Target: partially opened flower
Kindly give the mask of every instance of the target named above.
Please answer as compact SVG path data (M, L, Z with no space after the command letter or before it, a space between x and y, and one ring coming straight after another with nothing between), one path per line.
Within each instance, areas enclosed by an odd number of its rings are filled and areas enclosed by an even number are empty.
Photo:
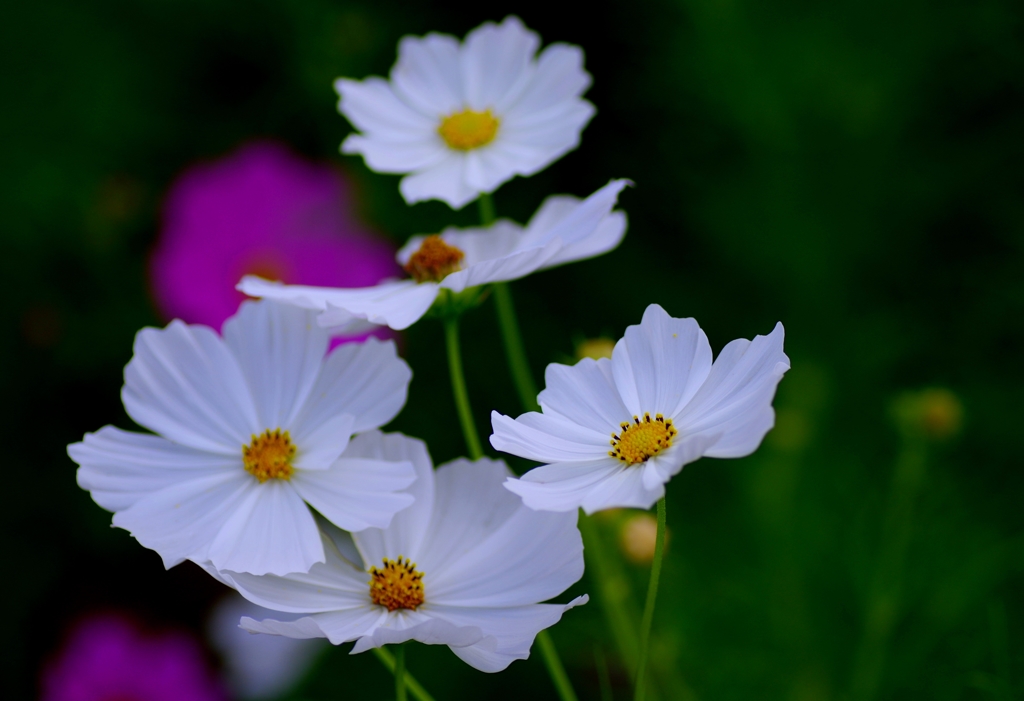
M735 340L726 345L713 363L710 343L694 319L673 319L659 305L648 306L640 325L629 327L614 349L611 359L584 359L573 366L550 364L546 372L546 389L537 397L543 411L526 413L514 420L493 411L491 444L498 450L547 464L505 484L534 510L574 511L581 506L587 513L614 507L648 508L664 495L664 484L686 464L703 457L736 458L752 453L775 422L772 402L778 382L791 365L783 350L784 331L781 323L767 336Z
M164 317L218 328L237 311L244 298L234 287L244 274L256 274L293 284L353 286L371 285L401 272L394 260L394 246L369 232L355 217L348 184L334 167L304 160L284 146L271 142L254 142L218 159L189 166L170 186L163 208L163 223L149 263L154 298Z
M628 180L614 180L582 201L570 196L549 196L525 228L507 220L500 220L489 228L447 229L439 235L413 237L398 253L398 259L410 275L410 279L387 281L370 288L348 289L283 285L251 276L244 277L237 287L246 294L283 301L323 312L318 321L325 326L350 324L363 319L401 331L425 315L443 288L457 293L475 286L517 279L539 270L596 256L617 247L626 230L626 214L613 210L620 191L628 184Z
M590 76L583 70L583 52L579 47L555 43L536 56L541 41L537 34L525 28L519 19L510 15L499 26L489 22L472 31L461 45L455 37L434 33L421 37L406 36L399 44L399 56L388 81L375 76L362 81L340 79L334 84L340 96L339 110L361 132L350 135L341 146L344 153L362 155L370 168L381 173L410 173L401 181L400 191L408 203L437 198L457 209L517 175L531 176L579 145L580 133L595 113L594 107L580 97L590 84Z
M306 310L270 302L247 302L224 326L222 337L209 327L173 322L164 329L143 329L136 337L133 357L126 368L122 396L128 416L159 435L128 432L108 425L67 450L79 465L78 482L103 507L114 512L113 525L129 530L143 545L157 551L169 567L185 559L211 562L218 568L262 574L305 571L325 557L318 530L307 503L336 525L351 530L386 526L394 514L413 500L401 491L416 478L411 463L343 455L351 435L389 422L404 405L411 372L390 341L341 345L325 358L329 337Z
M346 534L327 526L323 529L327 563L315 565L308 574L258 577L232 573L213 573L255 603L275 610L306 615L295 621L241 619L243 629L298 638L327 637L334 645L356 640L352 654L375 647L415 640L428 644L444 644L471 666L487 672L501 671L515 659L525 659L538 632L555 624L567 609L586 600L583 596L566 605L538 603L556 596L583 576L582 543L574 514L541 513L525 508L520 500L501 486L510 473L503 462L484 459L472 462L462 458L433 471L424 443L400 435L372 432L354 438L348 452L375 459L413 461L418 477L408 491L416 497L412 507L397 514L389 527Z

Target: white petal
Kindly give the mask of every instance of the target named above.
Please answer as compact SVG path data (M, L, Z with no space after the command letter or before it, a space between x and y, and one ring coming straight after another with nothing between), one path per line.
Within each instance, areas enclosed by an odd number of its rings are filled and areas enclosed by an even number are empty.
M434 508L434 470L425 443L398 433L386 434L374 430L354 438L345 454L344 458L366 458L382 460L411 462L415 470L417 479L404 491L414 498L412 506L398 512L387 529L368 529L355 534L353 538L367 566L378 565L385 556L392 559L402 555L417 562L421 552L421 544L428 528Z
M771 404L777 385L790 366L790 361L783 351L784 329L780 322L768 336L756 336L753 341L739 339L727 344L715 361L706 380L694 397L679 413L677 423L681 431L688 433L719 433L722 437L705 453L711 457L741 457L754 451L774 422L774 413Z
M478 627L489 640L469 646L452 648L454 653L476 669L486 672L497 672L503 670L515 659L527 659L537 633L557 623L565 610L585 601L585 596L567 605L545 604L505 608L483 608L431 607L431 614L455 625Z
M565 102L583 102L577 97L584 93L591 83L591 77L583 68L583 51L578 47L559 43L548 46L538 57L536 68L528 85L512 104L500 104L501 114L513 119L543 111Z
M622 212L616 211L609 214L595 229L589 236L580 240L564 245L554 257L545 265L545 269L570 262L588 259L608 252L616 248L623 239L628 225L626 215Z
M590 494L602 484L610 481L617 485L624 477L623 473L629 469L613 458L606 457L599 460L558 463L542 466L528 472L519 479L508 479L505 484L506 489L520 496L527 507L540 511L570 512L580 508Z
M444 644L456 648L474 644L481 640L482 634L479 628L472 626L458 627L446 621L433 618L425 613L399 610L389 615L385 624L377 628L372 635L359 639L350 654L357 654L373 647L379 647L390 644L395 645L414 640L426 644Z
M377 173L409 173L434 167L447 159L450 153L437 132L430 132L412 141L394 141L375 135L350 134L342 143L342 152L346 154L355 154L362 155L368 167Z
M126 529L144 546L158 552L168 568L186 559L207 560L209 548L218 532L244 502L249 492L255 485L255 479L240 468L236 474L225 472L173 484L138 501L128 509L116 513L113 520L115 526Z
M370 288L335 288L289 285L269 281L253 276L245 276L236 288L248 295L284 301L294 305L323 312L318 320L321 326L330 327L351 322L354 317L360 318L398 330L406 328L417 320L429 309L436 297L438 288L436 284L429 283L418 284L413 280L386 281Z
M492 411L492 426L494 432L490 438L491 445L497 450L545 463L595 459L607 456L610 449L610 436L569 421L554 414L544 414L533 412L522 415L515 420Z
M272 301L249 301L242 304L237 314L226 321L223 328L224 341L237 360L248 383L259 423L265 429L288 429L314 383L329 342L329 333L316 325L314 312Z
M295 424L305 429L318 426L327 419L344 413L356 417L351 431L357 433L376 428L392 420L404 405L412 372L405 361L399 358L393 341L382 341L371 337L364 342L344 344L334 349L323 364L320 373L304 407Z
M584 571L582 539L576 525L577 513L545 513L530 509L502 486L509 474L502 463L469 462L463 460L439 469L437 477L437 509L431 527L432 541L423 557L424 586L431 604L480 607L503 607L533 604L556 596L580 579ZM467 532L450 551L445 534L460 528Z
M613 379L611 362L607 359L596 360L585 358L572 367L554 363L548 365L545 372L546 388L537 396L545 414L554 413L582 426L598 432L607 432L609 439L613 431L617 431L621 423L629 420L634 413L627 408L619 394Z
M589 240L600 232L602 242L607 239L607 234L602 227L611 213L617 202L618 195L631 181L622 179L612 181L571 208L566 207L563 201L559 201L549 207L547 211L542 207L528 225L519 245L520 250L531 247L542 246L556 239L561 241L564 246L575 246L575 250L586 251L594 246ZM565 262L570 259L560 255L557 262Z
M432 518L416 560L424 574L424 587L429 588L431 580L498 529L521 505L514 497L497 493L504 477L511 474L503 462L483 458L474 462L461 459L439 467L435 474L435 498Z
M93 499L101 506L110 511L119 511L129 508L139 500L164 488L180 482L217 474L236 474L242 470L241 451L234 457L210 453L178 445L158 436L124 431L107 425L95 433L85 435L83 441L68 446L68 454L80 467L77 472L78 485L90 492Z
M307 572L316 562L324 562L324 549L312 515L291 484L276 478L255 485L220 530L209 549L208 558L216 569L257 575L268 574L282 575L294 572Z
M514 280L525 276L541 268L557 254L562 242L555 240L544 246L514 252L501 258L483 261L449 275L441 282L441 286L459 293L467 288L489 283Z
M399 186L400 192L408 204L426 200L437 199L444 201L452 208L458 210L478 197L481 192L470 187L466 181L464 173L465 161L465 154L450 150L447 157L441 162L408 175L401 180Z
M308 573L297 572L282 576L269 575L259 576L243 573L215 570L211 563L202 563L205 570L225 584L235 589L248 600L256 604L276 611L303 614L353 609L369 605L368 573L344 558L328 538L322 540L325 556L325 563L313 565Z
M381 138L391 142L399 141L412 142L421 139L426 135L436 132L438 124L435 116L427 116L415 110L396 96L388 82L378 77L370 77L361 81L341 78L335 81L334 87L339 95L338 109L356 128L376 138Z
M537 34L525 28L517 17L509 16L499 25L488 22L475 29L467 35L461 53L461 63L465 103L474 110L494 109L515 100L532 77L531 63L541 42Z
M682 407L694 397L711 370L712 352L706 336L693 318L677 319L670 317L660 305L652 304L646 309L641 324L628 327L624 336L615 346L612 359L612 367L616 385L632 415L643 416L645 412L662 414L667 418L674 418Z
M579 146L581 131L595 113L593 106L583 100L578 103L540 114L530 115L528 120L525 115L507 119L496 139L490 146L501 152L502 156L515 163L514 173L525 176L533 175Z
M315 417L316 421L310 420L304 421L301 415L292 425L294 429L293 443L296 447L296 455L292 462L293 467L306 471L322 471L330 468L347 447L350 437L354 431L355 417L350 413L336 415L323 419L323 415Z
M313 639L328 637L313 618L305 617L290 621L283 621L272 619L257 620L245 615L240 620L240 627L245 631L255 634L265 634L281 636L293 639Z
M252 433L259 433L265 428L259 425L248 386L236 360L215 332L204 326L188 326L177 319L161 330L144 328L136 336L133 358L126 367L122 398L127 412L137 423L175 442L202 450L236 456Z
M400 40L398 60L390 74L391 82L395 92L401 99L424 115L441 117L461 110L464 104L464 99L459 55L460 49L458 40L451 36L435 33L431 33L423 37L406 36Z
M341 457L326 471L297 471L291 481L301 497L334 525L349 531L359 531L369 527L386 528L395 514L413 503L413 496L399 492L417 479L412 463Z
M466 268L482 261L503 257L513 251L522 235L522 226L503 218L487 228L476 228L459 229L455 227L449 227L443 230L440 235L445 242L460 249L466 255L462 262ZM418 235L413 237L396 253L396 258L400 264L405 265L421 246L426 236Z

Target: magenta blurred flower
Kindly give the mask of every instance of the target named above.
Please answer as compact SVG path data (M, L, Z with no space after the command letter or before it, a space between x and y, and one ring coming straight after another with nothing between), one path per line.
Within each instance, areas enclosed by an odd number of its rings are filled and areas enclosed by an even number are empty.
M211 701L224 701L227 697L206 665L202 649L196 640L183 633L146 634L121 616L109 614L85 619L74 628L59 655L43 672L41 701Z
M370 287L386 277L400 275L392 246L362 229L352 216L347 184L334 168L305 161L283 146L268 141L246 144L231 154L216 161L194 165L181 174L171 186L165 202L163 228L151 259L151 281L157 305L165 316L220 329L222 322L235 313L244 296L234 288L243 275L250 274L294 284L340 287Z

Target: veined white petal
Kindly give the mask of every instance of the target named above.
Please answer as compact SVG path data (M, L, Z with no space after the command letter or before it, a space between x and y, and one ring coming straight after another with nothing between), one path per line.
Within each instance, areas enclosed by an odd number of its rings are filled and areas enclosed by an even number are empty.
M377 431L370 431L354 438L343 458L363 458L411 463L417 478L404 492L413 498L413 505L398 512L386 529L368 529L352 536L367 566L377 566L386 557L405 556L417 562L421 551L421 545L431 519L434 507L434 469L426 446L422 441L396 433L387 434Z
M201 563L206 571L227 585L235 589L249 601L269 609L285 612L303 614L354 609L370 605L367 572L346 560L330 540L324 536L322 542L325 555L325 563L313 565L309 572L294 572L284 576L268 575L260 576L244 573L215 570L210 562Z
M404 101L426 116L443 116L461 110L465 101L459 54L460 48L458 40L451 36L437 33L431 33L423 37L406 36L399 41L398 60L390 74L391 82L396 94Z
M588 259L608 252L616 248L621 242L624 237L628 224L625 213L618 211L614 211L603 220L590 235L585 238L563 245L559 252L543 267L547 269L565 263Z
M358 129L390 141L413 141L421 139L425 135L437 131L436 115L426 115L417 111L396 96L389 83L380 77L370 77L362 81L341 78L335 81L334 86L339 96L338 110Z
M596 360L585 358L572 367L554 363L548 365L545 372L546 387L538 396L538 401L546 415L553 412L572 422L597 431L607 431L610 438L612 431L617 431L621 423L629 420L633 414L624 403L616 388L612 373L611 361L604 359Z
M236 359L248 384L259 423L265 429L288 429L313 386L329 342L329 334L315 324L315 313L290 305L269 301L247 301L242 304L237 314L226 321L223 328L224 341Z
M176 482L135 502L132 506L115 514L112 524L129 531L143 546L158 551L167 569L186 559L207 560L212 534L216 534L244 502L248 494L256 485L255 479L240 468L237 473L220 472L199 478Z
M386 528L395 514L413 504L413 496L400 492L417 478L411 462L403 462L341 457L326 471L296 471L291 481L300 496L326 518L340 528L350 531L359 531L369 527Z
M245 615L240 620L239 624L242 629L250 633L260 633L280 636L295 639L313 639L328 637L312 617L304 617L289 621L284 621L272 619L257 620Z
M127 412L137 423L177 443L202 450L236 456L251 434L260 432L266 427L260 426L247 383L237 362L220 337L208 327L184 324L176 319L163 330L144 328L136 336L133 358L126 367L122 398Z
M509 16L499 26L488 21L468 34L462 47L460 59L465 102L469 108L478 111L497 108L515 100L533 77L532 62L541 42L537 34L527 29L517 17Z
M417 134L415 139L389 139L375 134L368 136L356 133L351 134L342 142L341 151L346 154L355 154L362 155L368 167L377 173L405 173L432 168L441 163L448 158L450 152L435 129L429 132Z
M617 202L618 195L631 182L624 179L613 180L571 208L566 207L560 202L551 207L557 207L560 217L556 217L553 211L545 212L543 207L537 212L544 215L530 221L519 246L520 250L537 246L542 246L553 240L560 240L563 245L577 244L585 241L594 235L612 211Z
M488 283L514 280L525 276L541 268L557 254L562 242L554 240L541 247L515 251L501 258L483 261L448 275L439 283L443 287L458 292L468 288Z
M771 405L777 385L791 364L783 349L784 331L780 322L768 336L756 336L753 341L739 339L727 344L715 361L705 382L689 403L682 407L677 419L678 425L688 433L720 433L722 437L705 453L712 457L741 457L754 451L774 422L774 412Z
M607 456L610 449L610 436L552 414L530 412L513 419L492 411L491 419L494 433L490 436L490 443L497 450L540 462L557 462L595 459Z
M429 282L418 284L414 280L386 281L369 288L335 288L289 285L269 281L253 276L245 276L236 288L251 296L273 299L323 312L318 320L321 326L328 327L350 322L354 317L363 318L374 323L388 326L396 330L403 330L420 318L429 308L437 297L438 285Z
M383 341L371 337L364 342L344 344L333 350L321 367L320 373L303 409L296 421L297 426L318 426L324 419L344 413L355 417L351 432L357 433L376 428L391 421L400 411L406 400L411 371L407 363L399 357L393 340Z
M291 424L293 429L292 441L296 448L296 454L291 463L294 468L307 471L324 471L330 468L347 447L349 439L354 432L355 415L347 413L330 415L325 410L312 418L301 416Z
M617 460L607 456L600 459L549 464L533 469L518 479L512 478L505 481L505 488L521 497L525 505L532 509L542 511L572 512L581 507L591 491L606 481L612 481L616 484L625 477L621 474L628 469Z
M235 508L210 545L207 559L218 569L258 575L269 574L283 575L294 572L307 572L316 562L324 562L324 549L312 515L292 485L279 479L271 479L266 482L254 485L248 492L244 501Z
M86 434L81 442L70 445L67 450L71 458L80 465L76 475L79 486L89 491L97 504L110 511L120 511L128 508L147 496L179 482L208 476L241 474L242 469L241 448L234 457L201 451L174 443L158 436L124 431L107 425L95 433Z
M402 179L399 186L400 192L408 204L431 199L440 199L454 209L458 210L478 197L481 193L469 186L465 179L464 171L465 165L465 154L451 149L444 160L425 168L416 171Z
M632 415L643 416L646 411L653 416L658 413L674 419L680 408L692 399L707 378L712 366L712 351L706 336L693 318L679 319L670 317L660 305L652 304L646 308L641 324L628 327L623 338L616 344L611 361L616 386Z
M454 625L479 628L489 641L489 645L479 643L469 646L452 648L453 652L470 665L484 672L500 672L516 659L527 659L537 633L557 623L565 611L586 601L586 597L580 597L567 605L551 604L535 604L527 606L492 608L467 608L444 606L431 607L431 614Z
M584 102L578 99L591 85L591 77L583 68L583 51L579 47L561 43L550 44L538 57L536 67L527 86L511 103L499 102L498 107L502 115L512 119L548 109L553 106L567 102Z
M350 654L358 654L372 648L390 644L395 645L414 640L426 644L445 644L454 649L479 642L482 637L481 631L475 627L457 627L446 621L437 619L419 611L406 611L400 610L389 614L386 621L374 630L372 634L359 639L353 647Z

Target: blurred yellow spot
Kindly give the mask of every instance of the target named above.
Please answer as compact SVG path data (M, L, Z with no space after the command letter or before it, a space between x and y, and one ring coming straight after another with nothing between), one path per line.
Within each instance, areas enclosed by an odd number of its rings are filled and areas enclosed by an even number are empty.
M409 259L403 268L418 282L439 282L447 275L460 269L462 261L465 255L460 249L447 243L438 235L426 236L419 248Z
M373 603L387 607L390 612L400 608L414 610L424 602L424 592L422 580L423 573L415 571L416 565L400 555L397 560L383 559L383 568L371 567L369 571L371 575L370 585L370 593Z
M641 513L630 517L623 524L619 533L619 546L626 559L635 564L650 564L654 558L657 533L657 522L655 517L646 513Z
M610 456L616 458L627 465L633 465L641 463L671 446L672 440L678 433L671 419L666 419L658 413L653 420L649 413L645 413L643 420L634 415L632 424L625 422L620 425L621 430L619 434L612 433Z
M894 403L894 414L901 427L906 431L922 434L937 441L954 437L961 429L963 421L963 405L954 393L944 388L928 388L915 392L909 392L900 396Z
M279 479L288 480L294 471L290 461L295 457L296 449L295 445L291 443L289 433L278 429L272 431L268 429L258 436L252 435L251 444L243 446L243 461L245 469L262 483L270 479Z
M585 358L597 359L606 358L611 358L615 343L612 339L601 337L602 338L590 339L581 342L576 349L576 355L578 360Z
M489 109L482 112L478 112L467 109L444 118L438 130L440 134L450 148L457 150L468 151L488 144L495 138L499 125L499 119L495 117Z

